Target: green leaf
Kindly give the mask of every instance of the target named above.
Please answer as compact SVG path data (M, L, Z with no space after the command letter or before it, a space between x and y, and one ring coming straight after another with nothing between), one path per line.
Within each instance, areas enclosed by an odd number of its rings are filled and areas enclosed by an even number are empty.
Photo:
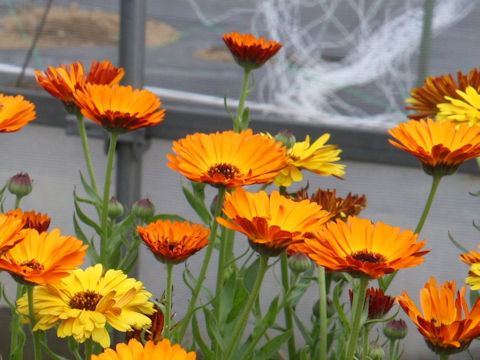
M199 346L202 352L205 359L213 359L214 355L213 351L211 351L210 347L206 344L202 337L199 327L197 319L195 315L193 315L192 320L192 333L195 341Z
M292 335L292 329L291 329L273 338L260 348L260 350L256 356L255 354L255 360L269 360L281 347Z
M154 222L158 220L169 220L173 222L184 222L189 221L184 218L178 215L172 214L159 214L147 219L146 222L148 224Z
M244 279L244 284L249 293L251 292L257 276L258 272L259 262L259 258L258 258L247 268Z
M231 309L227 317L227 323L231 323L233 321L238 318L238 316L243 309L246 302L248 298L248 292L243 285L241 281L236 281L235 289L235 293L232 304L230 308ZM226 292L227 290L226 286L224 292Z
M464 253L468 253L469 251L453 238L453 236L448 231L448 236L450 240L458 249ZM475 224L474 222L474 225L476 228Z
M190 205L197 214L205 224L210 224L211 220L211 216L206 206L203 201L195 196L187 187L183 186L182 185L182 190L186 198Z
M83 176L81 172L79 172L81 181L84 189L85 191L95 203L99 206L103 203L103 201L95 189L88 184Z
M102 234L102 230L100 226L94 221L87 216L81 209L76 200L75 199L74 204L76 213L80 220L85 224L93 228L98 235L101 236Z
M203 202L205 201L205 193L206 183L191 181L192 191L193 189L193 194Z
M250 116L250 109L247 107L246 107L243 112L241 121L242 125L242 128L245 129L248 127Z
M265 328L269 328L274 324L279 311L278 303L279 299L279 296L276 296L272 301L270 304L269 308L262 321L262 324Z
M225 345L224 340L218 328L218 325L216 320L214 316L211 311L210 311L205 307L203 307L203 311L204 313L207 330L211 339L216 341L215 342L220 348L223 353L225 349Z
M83 243L88 245L87 252L88 255L90 259L93 263L98 263L99 261L99 255L98 255L93 242L88 239L81 228L75 215L74 213L73 217L73 221L74 229L77 239L78 238L83 241Z

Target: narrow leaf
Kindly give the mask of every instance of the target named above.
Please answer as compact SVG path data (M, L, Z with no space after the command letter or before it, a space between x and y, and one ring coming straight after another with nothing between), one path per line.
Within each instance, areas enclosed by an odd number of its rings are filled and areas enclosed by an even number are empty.
M209 224L211 220L211 216L204 202L197 198L189 189L184 186L182 186L182 190L186 198L190 205L197 214L205 224Z

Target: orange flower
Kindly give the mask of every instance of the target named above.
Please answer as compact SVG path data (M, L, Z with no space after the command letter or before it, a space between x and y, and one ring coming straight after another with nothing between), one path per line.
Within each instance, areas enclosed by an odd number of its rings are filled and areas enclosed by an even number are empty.
M366 276L377 279L397 270L418 265L424 261L423 256L431 250L420 251L425 245L425 240L417 242L418 235L409 230L404 230L379 222L375 225L369 220L356 217L349 217L346 223L339 219L329 222L323 227L313 233L313 237L305 239L306 254L318 264L332 271L343 271L355 276Z
M60 64L58 68L49 66L44 76L40 71L36 70L35 74L37 82L48 92L53 96L61 100L69 112L76 109L75 91L83 89L86 83L93 84L102 84L110 86L119 82L124 75L124 70L121 68L114 67L110 61L104 60L102 62L96 61L92 61L88 75L86 77L84 68L82 62L74 62L68 65Z
M98 355L92 355L91 360L195 360L197 355L193 352L186 352L179 344L172 345L167 338L156 344L152 341L148 341L145 345L135 339L131 339L128 344L120 343L116 345L116 350L107 349L102 353Z
M58 228L49 233L45 232L39 234L36 230L30 229L25 232L25 238L19 243L5 254L0 260L0 269L7 271L14 276L28 282L42 285L59 283L62 278L69 275L69 271L74 269L83 262L86 252L87 245L83 245L82 241L70 236L61 236Z
M460 255L459 260L463 261L465 263L470 266L476 263L480 263L480 252L472 250L468 253L465 253ZM479 247L480 250L480 244L478 247Z
M405 123L401 123L395 128L389 130L390 135L394 137L397 141L389 139L389 142L393 145L412 154L420 160L426 173L432 175L449 175L454 173L463 162L474 158L480 156L480 127L476 126L471 127L467 124L459 125L449 121L441 122L436 122L430 119L426 119L418 121L412 120Z
M246 185L270 183L287 162L286 149L281 143L260 134L253 134L252 130L248 129L239 133L228 131L209 134L196 133L174 142L172 149L177 155L170 154L166 155L169 161L168 166L174 170L178 171L190 180L207 183L215 186L220 185L230 188Z
M415 110L417 113L409 115L409 118L418 119L429 117L435 117L438 112L437 104L446 103L445 96L457 99L462 99L460 95L455 91L460 90L464 91L469 86L473 86L477 91L480 87L480 71L476 69L472 69L467 76L458 70L457 75L457 83L451 74L442 75L438 77L431 76L424 80L424 87L418 87L411 90L410 94L412 98L406 100L407 103L412 105L406 107L406 109Z
M169 220L158 220L155 222L151 223L144 227L140 226L137 227L137 232L159 261L166 263L178 263L183 261L204 247L209 244L208 237L211 231L200 224L191 224L188 222L172 222Z
M261 66L278 52L282 46L282 44L272 40L267 41L264 37L258 38L250 34L241 34L237 32L230 32L232 33L222 35L222 38L232 54L236 62L241 66L247 68L254 69Z
M35 119L36 115L34 104L24 99L24 97L20 95L14 96L7 96L0 93L0 132L14 132L19 130L25 126L26 124Z
M300 242L314 230L329 220L331 215L322 209L320 205L306 200L296 202L279 194L276 190L269 195L263 191L256 193L246 192L242 187L230 194L226 193L223 211L230 220L218 217L217 222L230 229L241 232L247 236L251 246L260 253L271 256L277 256L290 245Z
M368 302L368 319L381 319L390 311L394 304L395 298L384 294L384 292L379 288L374 288L372 287L367 289L364 303ZM353 302L353 291L349 289L349 295L351 303Z
M24 223L22 219L12 215L0 214L0 256L4 255L7 251L13 247L22 240L23 240L23 236L19 234L23 227Z
M139 128L156 125L164 120L165 110L160 110L162 103L153 93L147 90L134 89L130 86L115 85L111 87L107 85L98 85L86 84L83 90L75 93L77 103L83 115L87 118L101 125L108 130L123 132L128 131L135 130Z
M16 209L14 210L10 210L6 215L16 216L22 219L24 223L23 229L36 229L39 233L47 231L50 224L51 220L49 216L45 214L37 213L34 211L24 212L20 209Z
M135 339L139 341L145 340L148 341L152 341L156 343L160 342L163 338L164 319L164 315L162 311L158 305L154 304L155 313L148 316L151 320L151 324L150 328L146 329L135 329L126 333L126 339ZM156 302L160 302L157 298Z
M456 285L454 281L447 282L438 287L436 279L432 276L420 292L420 298L423 315L410 298L406 292L396 298L402 308L417 326L419 332L424 336L427 343L434 352L447 355L463 351L467 348L472 340L480 335L480 301L477 300L469 312L465 296L466 289L463 286L460 291L456 291Z

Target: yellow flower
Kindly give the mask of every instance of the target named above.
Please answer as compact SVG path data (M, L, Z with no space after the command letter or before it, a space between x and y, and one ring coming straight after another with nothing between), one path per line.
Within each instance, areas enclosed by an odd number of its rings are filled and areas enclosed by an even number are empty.
M288 187L294 182L302 181L303 176L300 170L305 169L320 175L326 176L331 175L340 177L345 173L344 169L345 165L337 164L333 164L333 162L340 160L339 154L341 153L341 149L337 149L337 145L325 145L331 135L327 133L318 138L313 144L310 144L310 136L306 136L305 141L296 143L289 149L287 154L289 158L287 165L275 178L274 183L277 186L281 186Z
M466 278L465 282L471 286L471 290L476 290L480 289L480 263L475 263L470 266L469 274L470 276Z
M437 114L437 121L444 121L449 120L455 123L467 123L471 126L476 125L480 125L480 93L472 87L470 86L466 88L465 92L458 90L455 92L463 99L457 99L446 96L445 99L449 101L437 105L439 111Z
M144 345L140 342L132 338L127 344L123 343L117 344L116 350L111 349L107 349L101 354L92 356L91 360L195 360L196 356L195 352L187 352L178 344L172 346L168 339L165 339L155 344L153 341L149 341Z
M142 283L132 278L128 278L124 273L118 270L108 270L104 275L102 265L98 264L85 270L79 269L74 270L58 284L48 284L44 286L35 286L34 291L34 311L37 322L33 330L47 330L58 324L57 337L73 336L76 341L81 343L89 338L98 343L104 348L110 346L110 338L106 327L107 323L117 330L122 332L149 327L151 323L149 315L155 312L153 305L149 300L151 294L145 290ZM29 314L28 301L26 295L17 301L18 313L25 315Z

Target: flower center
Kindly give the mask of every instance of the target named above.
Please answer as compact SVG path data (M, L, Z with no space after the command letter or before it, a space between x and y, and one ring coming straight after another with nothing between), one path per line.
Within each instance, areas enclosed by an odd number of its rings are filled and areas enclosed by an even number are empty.
M102 297L103 296L92 291L82 291L75 294L70 300L69 305L72 308L92 311L96 311L96 306Z
M240 172L238 168L230 164L224 163L220 163L213 166L208 170L208 176L213 177L217 174L223 175L222 176L227 179L231 179L234 178L236 174Z
M362 262L377 263L385 262L386 258L381 254L370 252L365 249L360 251L356 252L351 255L353 259L358 260Z
M43 270L44 268L44 266L37 261L38 260L32 259L31 260L23 262L21 265L24 266L31 268L33 270Z

